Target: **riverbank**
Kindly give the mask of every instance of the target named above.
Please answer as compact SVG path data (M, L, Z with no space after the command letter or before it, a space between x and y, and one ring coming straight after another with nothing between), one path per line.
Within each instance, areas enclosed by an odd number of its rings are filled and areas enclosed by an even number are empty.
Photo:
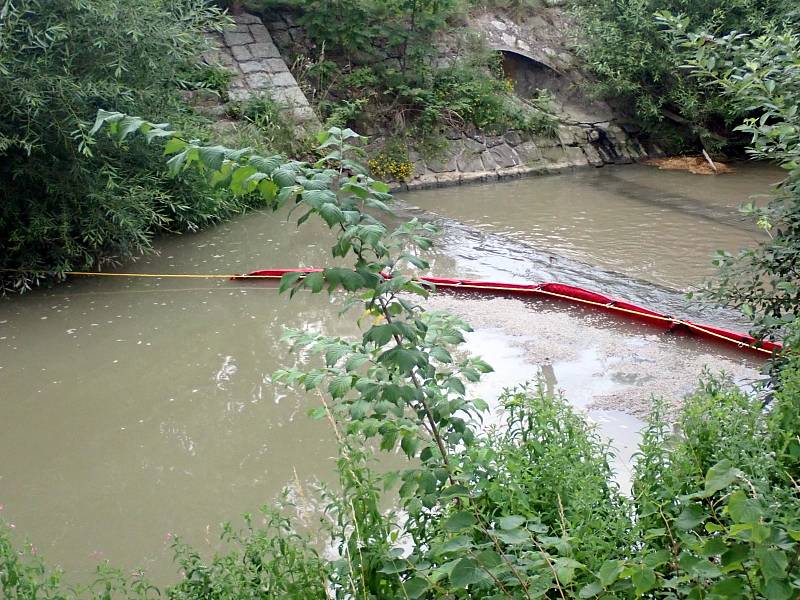
M600 137L597 129L575 126L559 126L557 138L534 136L516 131L494 136L455 132L439 156L427 160L412 152L413 175L408 181L392 184L395 191L406 191L444 187L558 173L579 167L602 167L606 165L630 164L659 153L657 148L648 150L618 126L609 126Z

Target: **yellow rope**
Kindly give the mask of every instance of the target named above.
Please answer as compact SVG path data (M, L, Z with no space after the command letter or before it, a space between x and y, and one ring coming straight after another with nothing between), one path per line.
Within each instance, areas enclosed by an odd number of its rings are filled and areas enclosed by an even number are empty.
M539 288L480 285L475 285L460 283L439 283L433 285L457 289L461 288L498 291L535 293L602 308L643 318L670 323L674 325L683 326L710 336L735 344L741 348L749 348L770 355L772 351L753 344L749 344L713 331L699 325L679 319L670 317L652 314L616 306L612 304L588 300L549 291ZM192 279L280 279L282 275L204 274L162 274L140 273L113 273L70 271L63 274L70 276L130 277L137 278ZM301 272L301 277L306 274Z
M235 275L217 274L161 274L139 273L116 273L94 272L85 272L67 271L63 275L74 276L89 276L112 277L154 278L167 278L202 279L224 279L239 278L244 279L248 278L255 279L275 278L276 276Z

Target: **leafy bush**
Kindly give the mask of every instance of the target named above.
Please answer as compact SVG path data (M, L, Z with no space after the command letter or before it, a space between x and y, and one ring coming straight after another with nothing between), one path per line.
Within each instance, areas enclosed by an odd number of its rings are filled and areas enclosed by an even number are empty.
M630 108L637 119L650 131L657 142L676 152L695 147L699 142L713 150L733 143L741 145L742 140L731 133L737 117L729 99L719 95L695 80L681 69L681 58L671 51L669 41L661 34L660 27L653 17L659 11L681 13L696 29L715 32L736 30L760 34L775 28L791 27L790 23L799 16L792 0L623 0L572 0L586 39L579 47L580 53L599 81L595 89L596 94L613 99L620 108Z
M243 205L227 193L211 199L196 176L176 181L168 178L155 150L139 145L121 153L105 140L93 141L86 132L98 108L112 104L141 114L162 115L188 123L190 118L180 101L177 88L204 45L203 31L221 26L220 12L205 0L13 0L1 0L0 5L0 185L0 269L21 269L29 273L1 274L0 289L25 287L37 273L94 268L148 248L152 234L160 229L179 230L199 227Z
M179 73L178 86L183 89L190 90L197 90L201 89L215 92L222 97L226 97L233 74L231 71L226 68L203 64L194 64L189 66L183 71Z
M786 341L796 345L800 338L800 329L796 326L800 301L800 115L796 96L800 88L800 34L772 34L754 38L735 32L717 39L705 32L691 32L688 19L662 14L659 20L668 26L678 55L687 63L687 68L695 77L728 102L739 119L747 117L737 130L751 136L748 152L755 158L772 160L784 168L789 176L777 186L774 198L762 209L751 204L743 208L769 236L768 240L735 255L721 251L718 258L719 278L708 285L707 293L714 300L738 308L754 321L754 333L757 337L776 336L794 332Z
M301 125L285 107L268 96L264 95L241 102L228 104L228 112L231 117L239 120L240 126L240 136L248 145L291 156L302 157L310 156L313 152L313 143L309 141L308 135Z
M419 70L413 79L402 80L393 85L391 77L386 77L390 83L390 94L400 101L406 113L410 113L412 122L423 132L432 132L443 126L458 127L470 125L487 132L498 133L513 129L528 131L539 131L548 120L543 114L514 103L495 56L489 63L467 61L440 68Z
M320 55L298 78L311 86L310 95L315 98L328 125L386 132L393 137L401 134L418 150L434 148L446 129L471 128L495 133L515 129L550 135L554 130L553 120L542 107L516 101L503 73L499 54L488 52L476 35L459 41L458 61L442 65L434 39L453 27L466 5L455 0L394 0L388 3L369 0L343 0L335 2L320 2L316 0L295 0L261 3L261 7L278 5L298 11L298 23L304 26Z

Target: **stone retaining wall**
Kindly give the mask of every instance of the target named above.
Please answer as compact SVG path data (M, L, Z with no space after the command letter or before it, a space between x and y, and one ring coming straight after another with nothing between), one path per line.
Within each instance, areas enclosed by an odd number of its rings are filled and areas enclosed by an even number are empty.
M267 29L258 16L245 13L233 16L236 26L216 36L216 51L207 58L208 62L218 62L233 73L229 91L230 100L243 101L266 93L289 111L297 121L305 125L308 129L321 127L319 122L305 95L287 66Z
M454 132L448 140L448 146L435 158L425 159L413 151L408 158L414 163L414 174L410 181L396 185L396 189L417 189L453 185L470 182L491 180L554 172L569 168L631 163L647 155L646 150L633 138L629 136L620 128L613 125L600 130L575 126L560 126L557 139L535 136L516 131L511 131L501 136L492 136ZM374 152L383 143L379 138L370 146Z

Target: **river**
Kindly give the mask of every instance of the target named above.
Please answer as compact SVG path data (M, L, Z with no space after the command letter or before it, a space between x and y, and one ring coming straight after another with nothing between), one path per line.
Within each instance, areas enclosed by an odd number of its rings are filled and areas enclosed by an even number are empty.
M339 316L340 296L299 294L291 301L271 283L231 282L224 279L174 280L144 278L75 279L57 287L0 300L0 516L13 524L20 540L28 539L47 560L83 577L100 560L128 569L142 568L159 582L175 577L168 542L175 532L204 552L216 547L220 523L270 502L283 487L332 480L333 437L326 424L305 417L315 400L272 385L271 372L309 359L289 354L280 337L284 326L344 335L358 333L351 315ZM559 281L587 286L677 314L699 316L712 323L742 327L737 315L688 302L683 292L713 272L708 256L717 248L732 250L758 240L760 233L736 213L735 206L753 194L765 194L781 172L756 165L742 165L732 176L704 177L637 166L575 171L560 175L399 195L402 215L431 219L443 227L439 244L431 256L433 274L515 281ZM440 295L430 305L462 314L476 326L466 345L493 364L497 371L471 391L490 399L504 387L543 375L547 385L563 390L572 403L585 410L617 448L621 485L653 391L677 403L692 387L704 365L727 370L743 383L757 376L758 361L743 354L571 307L544 302ZM299 229L274 214L254 212L202 233L158 239L157 252L124 267L125 272L229 274L258 268L326 265L332 238L320 225L308 224Z

